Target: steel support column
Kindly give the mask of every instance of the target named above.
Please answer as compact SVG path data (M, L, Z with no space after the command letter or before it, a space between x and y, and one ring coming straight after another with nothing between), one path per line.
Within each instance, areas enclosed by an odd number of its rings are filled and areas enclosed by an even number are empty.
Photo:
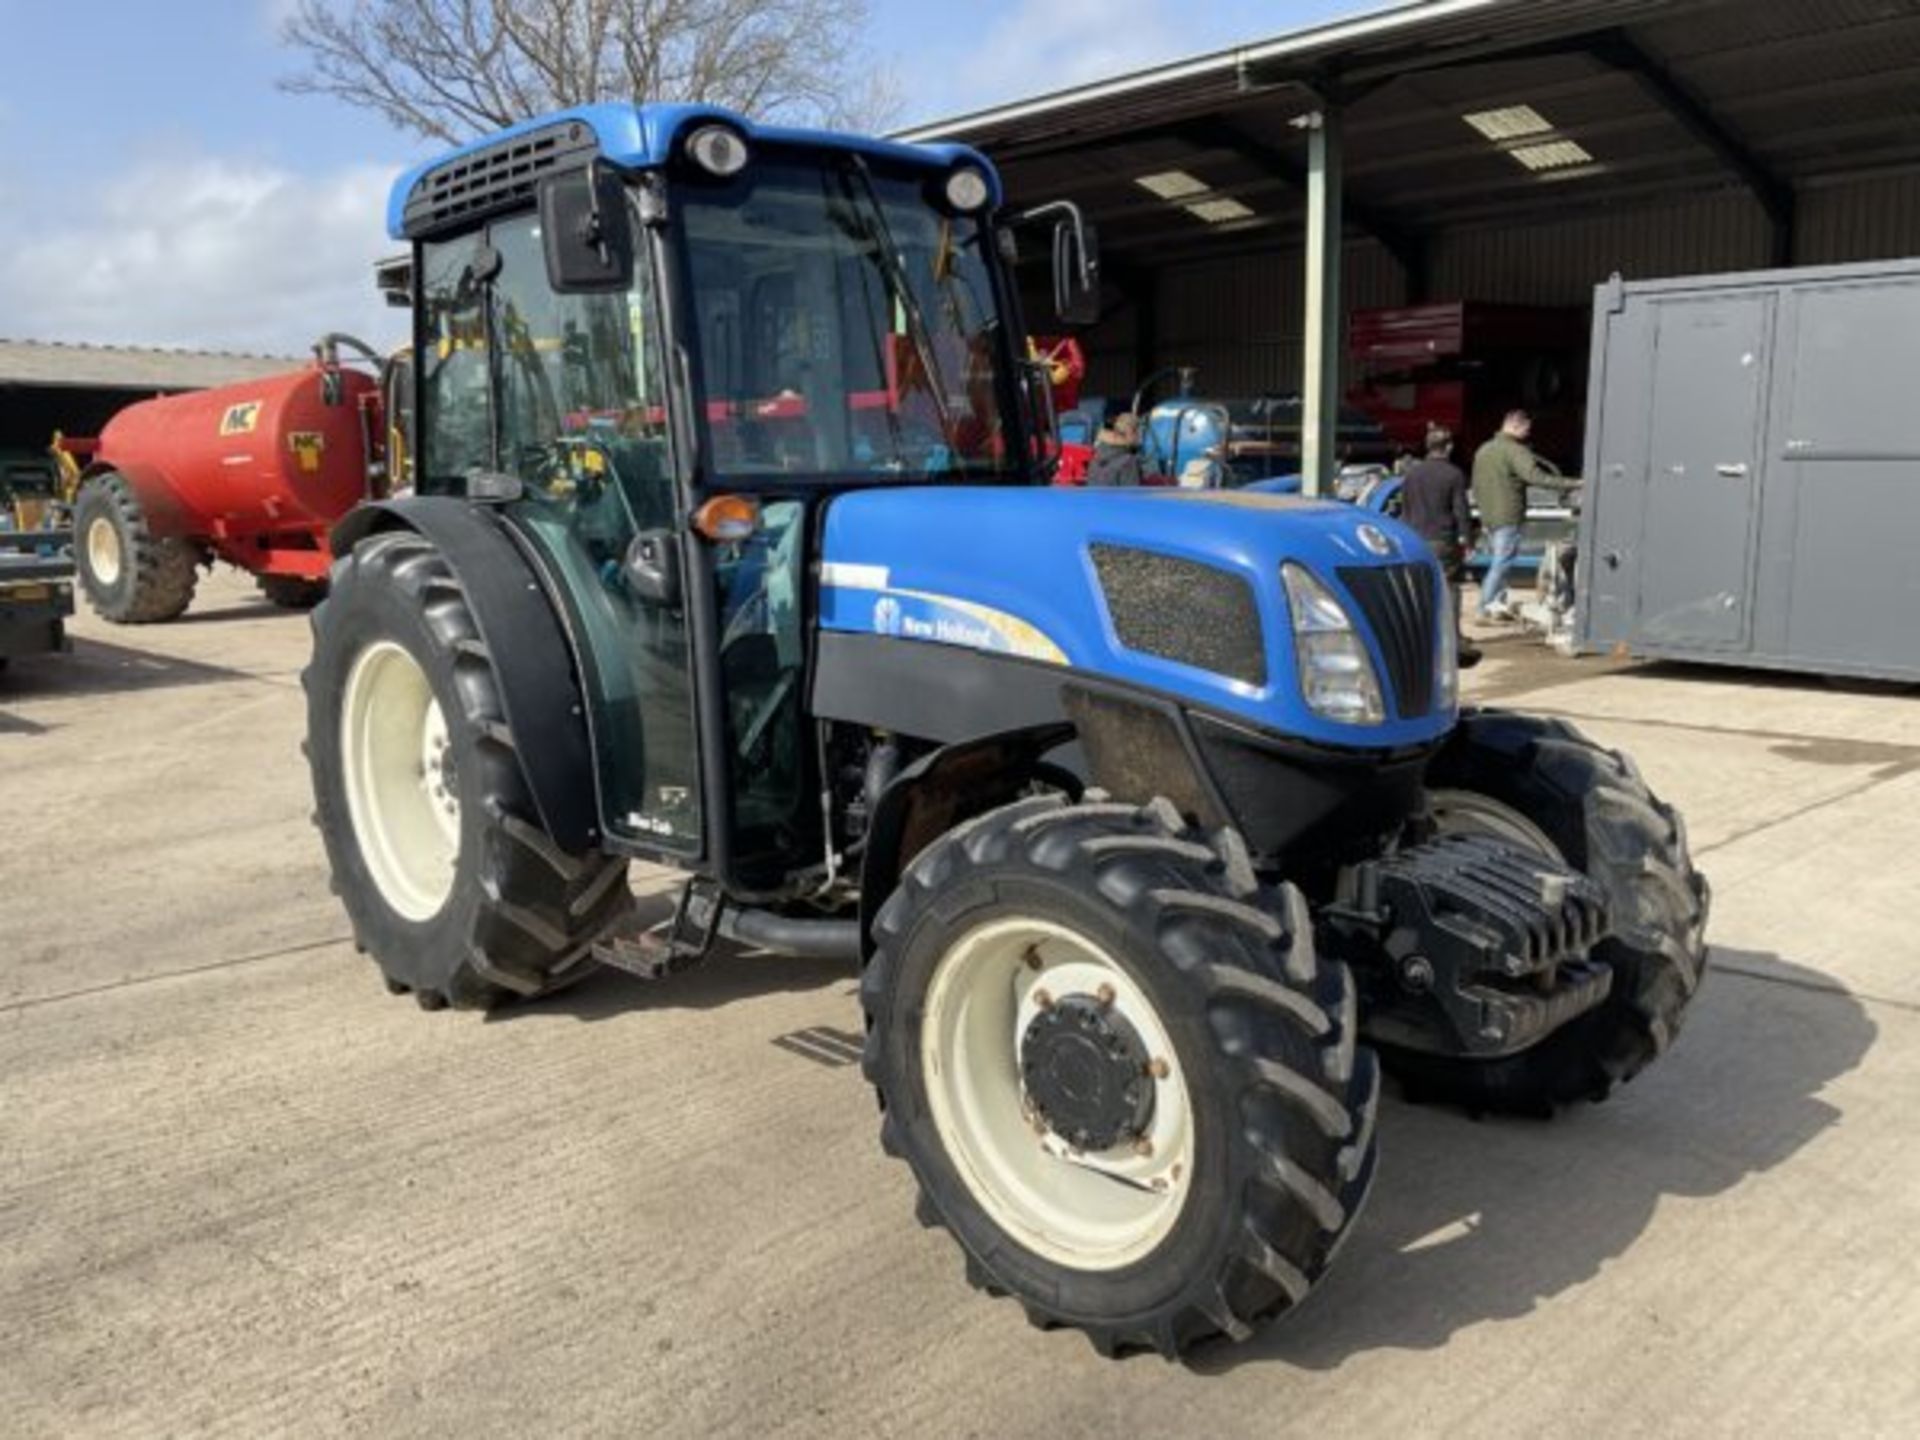
M1342 320L1342 167L1338 112L1329 106L1296 119L1293 123L1307 133L1308 165L1306 180L1305 299L1303 331L1301 469L1303 492L1311 497L1330 490L1336 461L1337 414L1340 396Z

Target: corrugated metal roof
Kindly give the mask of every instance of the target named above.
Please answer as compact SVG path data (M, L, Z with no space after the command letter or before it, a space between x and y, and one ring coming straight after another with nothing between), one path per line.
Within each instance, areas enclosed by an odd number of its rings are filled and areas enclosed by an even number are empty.
M1120 266L1161 266L1231 250L1290 243L1299 230L1305 146L1289 122L1318 103L1314 89L1340 97L1344 118L1345 192L1352 229L1420 238L1495 222L1526 224L1674 200L1732 187L1780 210L1779 198L1846 177L1920 163L1920 0L1415 0L1353 19L914 129L912 136L965 138L994 157L1016 199L1073 198L1101 225L1104 247ZM1531 104L1552 127L1541 139L1576 144L1591 161L1537 172L1514 159L1526 139L1492 143L1462 121L1476 110ZM1219 227L1140 188L1138 177L1169 168L1188 171L1215 197L1232 197L1255 212L1249 220Z
M0 338L0 385L55 386L143 391L203 389L282 372L300 365L299 359L277 356L64 343Z

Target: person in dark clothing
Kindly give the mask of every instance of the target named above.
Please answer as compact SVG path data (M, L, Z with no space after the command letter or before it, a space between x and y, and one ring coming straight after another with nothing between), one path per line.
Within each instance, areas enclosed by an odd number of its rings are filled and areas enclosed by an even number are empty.
M1094 454L1087 473L1086 484L1091 487L1102 486L1137 487L1143 483L1144 469L1139 453L1139 418L1130 412L1123 412L1097 434Z
M1446 428L1434 424L1427 431L1424 457L1406 469L1402 491L1402 519L1426 541L1447 577L1458 639L1459 660L1463 669L1477 663L1482 655L1460 628L1460 600L1455 590L1465 578L1465 559L1473 533L1466 475L1450 458L1454 438Z

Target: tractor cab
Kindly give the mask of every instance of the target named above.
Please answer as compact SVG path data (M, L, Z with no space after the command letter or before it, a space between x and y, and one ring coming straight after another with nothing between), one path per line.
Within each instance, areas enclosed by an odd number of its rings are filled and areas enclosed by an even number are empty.
M587 683L605 834L663 859L722 861L760 886L775 884L797 850L818 850L819 809L801 711L808 528L825 496L867 486L1024 484L1043 479L1057 447L1046 380L1028 360L1007 265L1013 233L994 222L998 181L972 152L758 128L721 111L602 106L539 122L427 167L396 188L394 227L412 241L414 434L402 443L419 495L466 496L500 508L554 576ZM1076 211L1060 206L1053 239L1068 318L1085 311L1098 268Z

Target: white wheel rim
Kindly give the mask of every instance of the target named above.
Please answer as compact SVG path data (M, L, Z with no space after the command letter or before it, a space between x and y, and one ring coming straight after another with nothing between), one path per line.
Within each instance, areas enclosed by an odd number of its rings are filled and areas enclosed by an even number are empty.
M983 924L962 937L939 961L928 990L920 1037L922 1071L931 1118L962 1181L993 1222L1026 1248L1055 1263L1085 1271L1108 1271L1127 1265L1150 1253L1174 1228L1193 1180L1194 1112L1170 1033L1141 987L1104 950L1071 929L1038 919L1015 918ZM1138 1035L1153 1063L1154 1104L1142 1138L1099 1153L1079 1153L1043 1125L1024 1094L1020 1068L1020 1040L1045 1004L1068 997L1104 995Z
M109 519L103 516L94 518L89 525L86 538L86 552L89 570L102 585L111 586L119 579L122 568L122 549L118 531Z
M1550 837L1523 813L1489 796L1463 789L1437 789L1430 792L1429 801L1436 825L1442 834L1478 835L1502 840L1521 849L1542 855L1564 864L1564 856Z
M440 911L451 891L459 852L460 820L457 778L450 761L448 732L442 710L418 661L400 645L383 639L363 649L351 668L342 700L341 755L347 801L360 854L385 901L408 920L424 921Z

